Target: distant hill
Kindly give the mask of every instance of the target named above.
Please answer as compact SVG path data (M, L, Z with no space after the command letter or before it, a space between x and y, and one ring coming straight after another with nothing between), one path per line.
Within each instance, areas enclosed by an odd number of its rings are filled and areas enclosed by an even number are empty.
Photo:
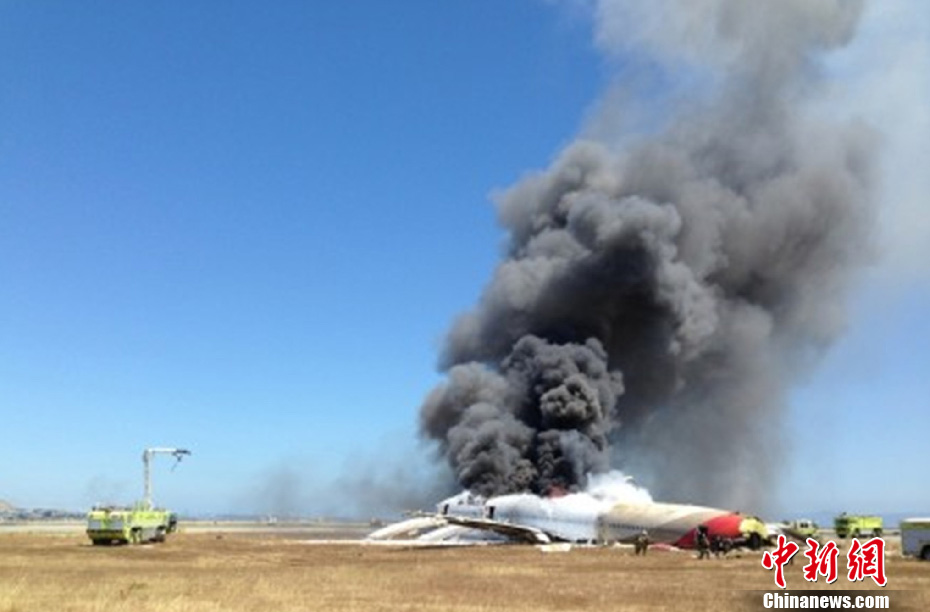
M12 512L16 510L16 507L9 503L4 500L0 499L0 512Z

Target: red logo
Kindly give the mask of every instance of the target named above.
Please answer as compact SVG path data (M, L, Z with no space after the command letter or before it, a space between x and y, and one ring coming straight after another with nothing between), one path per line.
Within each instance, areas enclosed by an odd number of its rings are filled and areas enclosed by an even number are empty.
M838 548L835 542L830 541L822 547L816 540L809 538L806 540L808 547L807 551L803 554L810 560L803 568L804 578L810 582L817 582L819 574L825 576L827 584L835 582L838 574L837 567Z
M856 537L850 541L850 547L847 556L848 580L852 582L861 581L870 576L878 586L884 587L887 583L884 565L884 540L878 536L862 544ZM807 538L807 549L803 555L809 560L803 568L803 577L810 582L817 582L820 575L824 576L828 584L835 582L838 576L838 546L833 540L823 545L813 538ZM780 534L774 551L763 552L762 565L767 570L775 569L775 584L782 589L787 588L784 573L784 566L788 564L799 549L799 545L787 539L785 535Z
M876 537L861 545L859 540L854 538L847 556L848 562L848 579L853 582L862 580L866 577L871 577L878 586L884 587L887 583L884 567L884 539Z
M765 569L770 570L774 568L776 570L775 579L775 583L782 589L786 588L786 582L784 576L784 567L799 550L799 546L794 542L788 541L784 534L779 534L777 549L773 552L765 551L762 558L762 565Z

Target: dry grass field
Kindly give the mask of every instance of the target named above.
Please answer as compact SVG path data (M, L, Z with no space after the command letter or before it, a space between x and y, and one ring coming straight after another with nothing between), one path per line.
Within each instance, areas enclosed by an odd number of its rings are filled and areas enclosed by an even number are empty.
M322 610L345 611L450 611L699 610L761 610L761 593L740 593L744 590L773 590L772 574L761 569L758 555L699 562L691 554L653 551L643 559L622 548L575 549L567 553L545 553L528 546L439 549L406 549L349 545L317 545L248 534L180 534L164 544L132 547L94 547L77 534L0 534L0 612L180 612L184 611L287 612ZM887 561L888 589L912 591L908 593L891 592L893 604L908 602L905 609L930 610L930 565L893 556ZM809 588L801 575L801 561L786 570L788 585L793 589ZM846 589L851 586L842 575L833 588ZM873 583L869 580L856 586L868 589Z

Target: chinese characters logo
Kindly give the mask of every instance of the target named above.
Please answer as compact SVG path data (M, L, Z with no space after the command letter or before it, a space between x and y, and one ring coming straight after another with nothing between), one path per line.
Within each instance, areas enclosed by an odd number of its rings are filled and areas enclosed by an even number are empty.
M872 578L878 586L884 587L887 583L884 566L884 540L878 536L862 544L857 538L853 538L847 556L847 579L852 582L861 581L868 577ZM830 541L823 545L809 537L806 541L807 549L803 555L809 560L802 570L805 580L817 583L819 576L825 577L828 584L835 582L838 575L838 561L839 551L835 542ZM775 582L778 587L783 589L787 588L784 572L784 568L801 548L798 544L787 539L784 535L780 533L775 551L766 551L762 558L762 566L767 570L775 570Z

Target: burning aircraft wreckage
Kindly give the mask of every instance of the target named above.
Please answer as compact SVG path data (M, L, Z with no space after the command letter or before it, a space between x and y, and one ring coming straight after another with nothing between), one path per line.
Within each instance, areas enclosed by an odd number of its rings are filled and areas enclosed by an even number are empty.
M408 545L449 545L509 542L540 544L563 542L596 544L631 543L644 531L651 542L687 549L695 547L698 530L703 528L708 539L722 538L735 545L756 549L769 541L766 525L756 518L722 510L692 505L653 502L647 492L627 482L616 482L617 472L590 477L592 486L585 492L543 497L527 493L496 496L488 498L465 492L440 502L435 513L421 513L410 519L382 528L369 535L368 541Z
M425 399L420 412L421 433L434 445L465 493L440 504L437 514L412 520L434 525L432 539L457 530L476 529L522 540L625 541L645 528L654 540L687 547L697 526L756 545L765 537L764 526L750 516L699 506L663 504L596 493L596 479L616 467L639 477L658 498L760 511L766 508L783 459L781 438L790 383L805 374L845 326L843 299L855 272L870 258L875 136L869 128L811 104L824 55L850 42L864 4L857 0L797 0L753 4L738 0L667 0L647 5L623 0L594 2L596 42L608 56L632 48L655 65L705 78L695 102L677 103L654 131L620 139L597 133L596 125L623 125L626 109L604 103L586 138L570 144L547 170L528 176L497 197L499 220L509 235L505 253L475 308L455 321L442 349L441 366L448 377ZM416 524L408 522L373 534L376 539L407 531Z

